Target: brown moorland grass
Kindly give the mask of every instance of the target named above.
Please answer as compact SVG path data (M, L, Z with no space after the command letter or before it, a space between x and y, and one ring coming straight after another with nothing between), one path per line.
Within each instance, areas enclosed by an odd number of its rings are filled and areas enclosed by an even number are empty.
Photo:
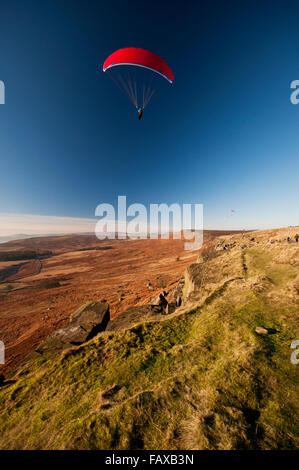
M197 253L184 251L184 240L152 240L148 239L134 240L112 240L100 241L93 235L67 235L55 237L43 237L9 242L0 245L0 252L25 252L32 251L38 253L52 252L53 256L39 260L20 261L19 265L14 261L0 263L0 272L4 270L10 274L0 284L0 335L6 346L6 365L0 367L0 372L5 374L12 370L52 332L68 323L70 314L84 302L105 299L109 302L111 317L116 316L129 307L147 304L161 289L173 287L182 275L186 266L196 260ZM210 243L218 233L229 233L208 231L204 236L205 243ZM151 282L151 290L146 286Z
M274 245L268 243L269 234L256 234L257 244L242 249L243 238L237 235L231 238L237 242L233 248L204 260L205 269L187 271L196 289L187 296L181 308L160 320L143 322L115 332L102 332L89 342L56 355L40 356L24 364L10 383L0 389L0 448L6 449L298 449L298 386L299 368L290 362L291 342L298 337L299 299L295 284L298 278L299 263L297 245L280 242ZM270 334L260 336L255 332L257 325L267 328ZM204 274L204 284L198 279Z

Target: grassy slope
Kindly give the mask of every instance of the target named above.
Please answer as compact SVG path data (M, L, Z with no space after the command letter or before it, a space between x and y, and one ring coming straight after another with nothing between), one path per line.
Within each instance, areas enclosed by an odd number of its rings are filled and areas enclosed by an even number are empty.
M298 447L298 436L296 386L298 382L299 367L290 363L290 343L298 337L298 296L293 286L299 270L293 247L287 247L288 252L281 256L282 248L263 245L243 250L236 248L204 262L209 274L207 282L197 294L198 299L189 310L166 317L163 321L142 323L123 331L102 333L88 343L48 359L40 357L26 364L16 382L2 389L0 395L0 448L27 449L62 449L66 448L101 449L286 449ZM256 326L263 326L277 330L275 334L260 337L254 331ZM219 272L226 272L222 280Z

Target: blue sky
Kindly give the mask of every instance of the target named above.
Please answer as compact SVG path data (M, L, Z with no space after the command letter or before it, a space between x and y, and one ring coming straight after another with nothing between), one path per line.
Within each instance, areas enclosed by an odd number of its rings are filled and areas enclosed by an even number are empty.
M290 82L299 78L299 54L298 3L291 1L191 1L66 1L0 0L0 79L5 83L6 103L0 106L0 214L22 214L91 219L99 203L117 204L117 195L126 195L129 203L203 203L205 228L265 228L299 224L298 203L299 197L299 107L290 103ZM129 46L142 47L153 51L163 57L173 70L175 78L173 85L151 101L139 123L133 106L101 70L105 58L116 49ZM17 232L26 232L26 224ZM230 208L237 212L228 217ZM2 218L2 231L7 222Z

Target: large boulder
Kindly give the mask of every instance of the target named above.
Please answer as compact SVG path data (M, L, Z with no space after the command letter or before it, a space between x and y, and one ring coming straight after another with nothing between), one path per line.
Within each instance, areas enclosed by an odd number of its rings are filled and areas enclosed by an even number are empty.
M166 315L170 314L174 312L177 306L175 301L170 301L172 302L168 302L168 303L164 309L163 313Z
M85 329L89 329L94 326L101 325L101 330L104 330L106 327L110 318L109 309L109 305L105 302L91 302L84 304L71 314L70 321L72 325L76 324L81 326Z
M157 310L158 311L164 312L168 304L168 302L165 297L163 293L160 293L157 298L156 298L151 301L151 306Z
M155 308L150 305L144 305L140 306L130 307L124 311L120 313L114 318L110 321L107 327L106 331L114 331L121 330L129 328L138 323L152 320L156 318L158 313Z
M81 344L91 339L100 332L105 330L110 319L109 307L107 303L101 302L88 302L77 309L70 317L70 324L54 332L49 338L39 345L36 351L41 353L48 350L59 349L63 349L68 346Z

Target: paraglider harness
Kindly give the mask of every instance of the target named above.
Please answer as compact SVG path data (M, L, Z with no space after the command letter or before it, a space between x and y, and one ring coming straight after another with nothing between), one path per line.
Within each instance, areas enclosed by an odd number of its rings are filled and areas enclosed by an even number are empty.
M143 113L143 108L140 107L137 109L138 113L138 120L141 120Z

